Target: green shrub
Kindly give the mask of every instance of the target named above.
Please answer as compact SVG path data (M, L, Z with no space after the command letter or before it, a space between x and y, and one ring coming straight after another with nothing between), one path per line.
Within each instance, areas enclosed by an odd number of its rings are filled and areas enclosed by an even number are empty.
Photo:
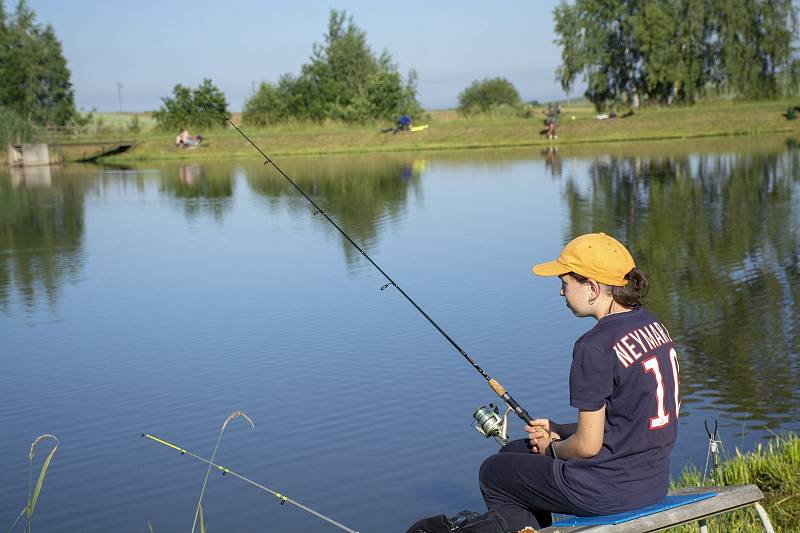
M230 115L227 108L228 104L222 91L214 85L210 79L204 79L201 85L194 89L179 84L174 87L172 98L166 97L162 98L163 106L152 114L160 129L167 130L178 130L184 127L191 127L201 129L208 129L226 124L221 115L224 115L227 119Z
M517 90L512 83L504 78L499 77L491 79L476 80L459 94L459 112L466 114L471 114L481 112L487 112L501 106L515 108L520 105L521 99Z
M290 88L292 81L290 77L284 76L278 86L265 82L261 83L257 92L250 96L245 104L242 115L242 122L248 125L263 126L285 122L290 118L289 103L291 96Z
M141 131L141 126L139 118L136 114L131 119L127 127L129 133L134 135L138 135Z

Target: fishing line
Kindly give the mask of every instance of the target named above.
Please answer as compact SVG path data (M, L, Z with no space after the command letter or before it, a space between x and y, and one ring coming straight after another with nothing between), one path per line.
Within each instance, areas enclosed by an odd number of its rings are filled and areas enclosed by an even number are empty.
M187 455L212 467L220 471L224 477L226 475L231 475L255 487L276 497L280 501L281 505L288 503L297 507L349 533L358 533L358 532L292 499L285 495L273 490L238 473L228 468L215 463L181 448L176 445L146 433L142 433L140 437L150 439L158 443L178 451L182 455Z
M223 118L224 122L228 124L233 128L251 145L259 152L264 159L264 165L270 165L292 185L294 189L308 201L315 208L314 215L320 214L386 279L387 283L380 287L382 291L392 285L460 354L488 383L492 389L515 413L518 417L528 424L532 424L533 420L526 410L520 406L498 381L490 377L464 349L459 346L385 271L313 200L257 145L238 127L231 121L226 113L222 111L199 90L196 94L202 97L211 109Z

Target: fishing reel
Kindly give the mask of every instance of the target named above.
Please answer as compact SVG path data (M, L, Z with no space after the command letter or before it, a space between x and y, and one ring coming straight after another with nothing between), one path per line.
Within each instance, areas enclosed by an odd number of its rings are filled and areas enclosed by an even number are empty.
M475 422L474 428L482 435L486 438L493 437L499 444L504 445L508 442L508 414L512 412L512 408L508 406L502 418L499 414L498 405L491 403L477 409L473 414L473 418Z

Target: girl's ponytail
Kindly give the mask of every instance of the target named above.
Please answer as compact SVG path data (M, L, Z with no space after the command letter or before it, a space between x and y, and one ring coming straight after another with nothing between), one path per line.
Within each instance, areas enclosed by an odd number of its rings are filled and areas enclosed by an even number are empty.
M649 283L647 275L634 267L625 277L627 284L623 286L611 286L611 293L614 301L623 306L629 308L638 308L642 306L647 295L649 287Z

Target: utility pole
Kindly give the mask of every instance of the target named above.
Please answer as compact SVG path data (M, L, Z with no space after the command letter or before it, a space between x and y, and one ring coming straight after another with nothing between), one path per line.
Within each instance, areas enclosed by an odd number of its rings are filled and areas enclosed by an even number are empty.
M118 110L121 114L122 110L122 89L123 85L121 83L117 83L118 99Z

